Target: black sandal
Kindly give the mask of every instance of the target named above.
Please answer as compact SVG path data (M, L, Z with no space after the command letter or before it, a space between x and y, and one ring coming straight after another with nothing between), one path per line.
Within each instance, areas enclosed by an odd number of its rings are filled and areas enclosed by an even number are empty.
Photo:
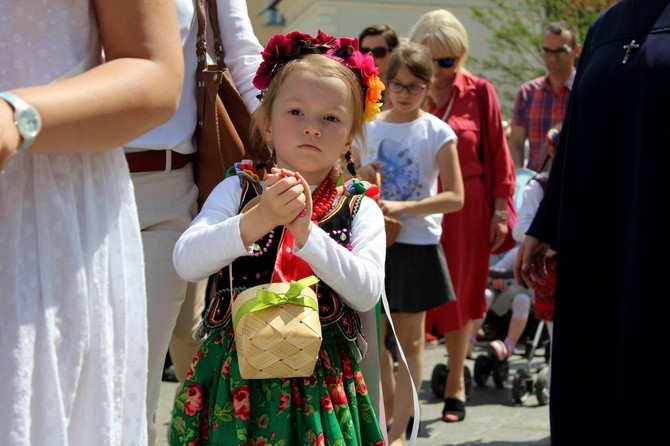
M444 422L459 422L464 420L466 413L466 407L464 402L458 399L454 398L444 398L444 405L442 413L442 418ZM454 420L447 418L447 415L452 415L458 418Z

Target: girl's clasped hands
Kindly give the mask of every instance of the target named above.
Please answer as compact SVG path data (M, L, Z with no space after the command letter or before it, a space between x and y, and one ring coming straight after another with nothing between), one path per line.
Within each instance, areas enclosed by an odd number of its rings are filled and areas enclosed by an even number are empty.
M301 245L305 243L309 233L310 221L312 210L312 199L309 185L299 172L294 172L287 169L272 168L270 173L264 179L264 192L260 196L259 209L260 215L267 221L273 223L273 227L283 225L291 232L295 240Z

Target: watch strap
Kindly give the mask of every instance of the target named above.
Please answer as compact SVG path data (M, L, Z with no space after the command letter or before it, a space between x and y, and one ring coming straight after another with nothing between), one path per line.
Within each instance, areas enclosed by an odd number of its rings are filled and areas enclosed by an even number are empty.
M14 110L14 123L17 127L21 139L21 143L17 149L17 151L24 151L30 147L33 144L35 137L30 135L26 135L22 129L19 120L21 114L28 110L32 110L36 116L39 123L38 126L41 127L41 123L37 111L21 98L13 93L5 91L0 93L0 98L6 101Z
M494 215L501 219L502 221L506 221L509 219L509 215L507 211L508 210L495 210L494 213Z

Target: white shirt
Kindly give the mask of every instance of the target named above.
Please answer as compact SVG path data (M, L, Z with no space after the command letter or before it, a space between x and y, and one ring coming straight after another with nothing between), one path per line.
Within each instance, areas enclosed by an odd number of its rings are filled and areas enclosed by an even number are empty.
M193 140L196 124L197 109L196 98L196 71L197 67L196 46L198 26L194 0L175 0L178 13L181 39L184 55L185 73L184 82L179 105L175 115L168 121L126 145L131 151L146 150L163 150L173 148L182 153L188 154L196 151ZM254 33L248 14L246 2L242 0L218 0L217 4L218 22L225 54L224 61L233 78L242 98L251 112L259 106L258 91L252 84L258 65L262 59L260 54L263 49Z
M537 181L533 179L526 184L523 191L523 199L521 207L517 211L517 219L513 229L513 238L518 242L523 242L525 235L533 220L540 203L544 195L544 191L541 184ZM548 176L548 172L541 172L536 177L546 179Z
M439 170L436 158L438 151L450 141L458 139L450 126L443 121L429 113L425 113L413 121L402 123L393 123L377 119L368 124L365 129L368 147L362 150L362 164L377 160L382 163L383 182L381 190L382 199L387 200L402 201L417 200L437 194ZM430 245L438 243L442 230L441 226L443 214L404 214L396 217L404 223L396 242L420 245Z

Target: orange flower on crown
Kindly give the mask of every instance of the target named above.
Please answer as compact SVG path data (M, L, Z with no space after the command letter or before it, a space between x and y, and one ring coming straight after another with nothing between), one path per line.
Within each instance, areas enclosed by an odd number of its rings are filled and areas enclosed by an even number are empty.
M370 77L368 88L366 95L366 105L364 113L364 122L371 122L381 110L383 104L381 100L382 92L385 88L385 86L379 77L376 74L374 77Z
M337 38L330 36L319 30L316 37L296 31L286 34L275 34L269 41L262 53L263 60L258 69L253 81L254 86L262 91L267 89L275 73L289 61L306 54L322 54L338 61L348 67L356 74L361 84L365 100L365 106L363 117L366 123L372 121L381 109L382 92L385 87L378 75L378 69L371 55L360 53L358 39L345 37Z

